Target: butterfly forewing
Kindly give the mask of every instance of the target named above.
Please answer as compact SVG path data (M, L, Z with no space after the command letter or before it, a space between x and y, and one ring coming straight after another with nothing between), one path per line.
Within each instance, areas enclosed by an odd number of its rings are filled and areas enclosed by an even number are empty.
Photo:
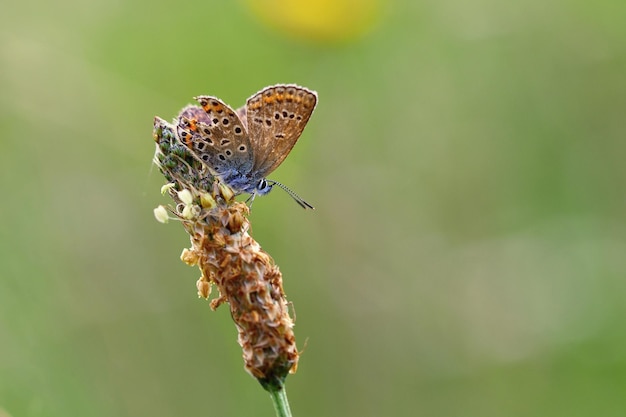
M246 106L247 125L254 152L254 161L252 170L258 177L264 177L271 172L282 163L299 138L315 107L317 100L316 93L305 88L294 85L278 85L267 87L248 99Z

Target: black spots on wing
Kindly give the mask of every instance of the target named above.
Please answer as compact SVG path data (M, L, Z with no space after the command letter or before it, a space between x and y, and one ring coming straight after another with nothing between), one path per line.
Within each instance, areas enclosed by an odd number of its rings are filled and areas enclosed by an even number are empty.
M292 119L296 116L292 113L290 114L287 110L283 109L282 111L278 111L274 113L274 119L276 120L280 120L281 117L285 119L290 118L288 119Z

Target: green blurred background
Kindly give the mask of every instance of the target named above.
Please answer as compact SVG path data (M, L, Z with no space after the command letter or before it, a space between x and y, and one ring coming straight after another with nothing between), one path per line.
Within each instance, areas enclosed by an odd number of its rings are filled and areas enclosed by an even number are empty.
M0 33L0 167L3 195L0 249L0 416L274 416L269 397L245 371L227 307L211 313L207 302L196 297L197 270L179 262L179 253L190 244L180 224L157 224L151 210L170 201L158 192L165 180L151 164L154 148L151 131L155 114L169 120L197 94L214 94L236 107L265 85L295 82L318 91L320 102L299 144L271 178L286 183L318 208L306 213L280 189L254 202L252 234L275 259L284 274L285 289L297 312L296 335L303 352L298 372L286 381L294 416L626 416L626 3L622 1L400 1L392 3L353 0L296 2L282 1L36 1L3 3Z

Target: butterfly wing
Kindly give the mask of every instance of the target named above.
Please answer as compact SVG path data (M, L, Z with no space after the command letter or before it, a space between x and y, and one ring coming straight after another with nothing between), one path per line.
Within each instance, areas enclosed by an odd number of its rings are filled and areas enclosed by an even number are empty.
M191 150L195 155L218 175L235 171L246 174L251 171L253 164L253 152L248 134L244 124L233 109L215 97L207 96L196 97L202 108L191 106L182 111L177 130L180 138Z
M247 100L246 109L246 118L249 135L253 147L254 159L252 170L258 178L264 177L278 167L287 156L302 133L317 103L317 93L296 85L276 85L262 90Z

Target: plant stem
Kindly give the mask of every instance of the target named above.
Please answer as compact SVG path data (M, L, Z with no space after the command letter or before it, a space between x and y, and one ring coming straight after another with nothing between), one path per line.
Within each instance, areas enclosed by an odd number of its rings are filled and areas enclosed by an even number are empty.
M272 399L274 406L276 411L277 417L292 417L285 389L283 385L281 388L274 387L268 390Z

